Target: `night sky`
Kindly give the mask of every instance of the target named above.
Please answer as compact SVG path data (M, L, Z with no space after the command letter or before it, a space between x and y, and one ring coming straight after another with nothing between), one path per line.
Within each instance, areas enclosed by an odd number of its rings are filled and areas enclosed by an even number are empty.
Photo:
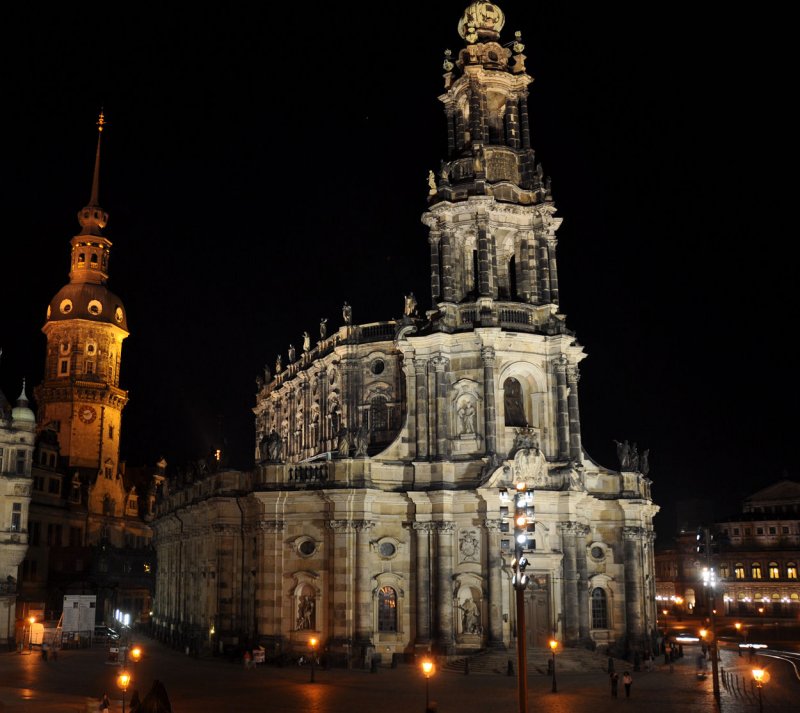
M291 343L300 350L303 330L316 337L321 316L336 330L347 299L358 323L402 316L403 295L413 289L423 309L430 308L427 233L419 219L426 207L427 174L445 156L446 134L441 106L443 49L464 46L455 29L466 1L430 3L296 4L148 10L139 4L75 8L5 10L0 51L5 126L2 158L3 298L0 302L0 387L13 401L24 376L31 387L41 381L45 344L41 330L49 300L68 279L70 238L79 231L75 213L89 200L99 109L106 111L99 203L111 215L105 233L113 243L108 287L124 300L132 333L124 345L121 382L131 395L123 420L122 453L130 465L151 465L163 454L173 466L222 446L234 467L253 465L255 376ZM650 448L654 500L664 508L655 522L661 539L673 532L678 499L714 498L722 515L746 495L781 478L798 478L793 448L796 404L794 259L797 150L792 41L786 17L713 12L689 3L642 7L640 16L611 6L531 2L503 2L505 43L520 29L531 76L532 139L563 221L558 250L561 309L589 356L581 365L580 399L584 445L592 459L616 469L614 438Z

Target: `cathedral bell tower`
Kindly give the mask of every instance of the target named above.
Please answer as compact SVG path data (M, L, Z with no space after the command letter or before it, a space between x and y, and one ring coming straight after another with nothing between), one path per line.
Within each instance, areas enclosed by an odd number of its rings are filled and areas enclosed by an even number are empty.
M527 106L528 86L533 80L526 71L520 31L512 43L500 44L500 32L506 20L498 5L476 1L465 10L457 28L466 45L455 58L447 49L444 61L444 94L439 97L444 106L447 128L447 157L441 164L438 177L431 172L428 210L422 219L429 229L432 302L438 307L441 327L446 330L464 328L466 318L473 326L497 326L503 319L503 310L513 309L515 320L548 334L563 332L563 315L557 315L559 299L556 263L556 232L562 220L556 217L549 184L534 156Z
M69 281L52 299L47 309L47 318L42 330L48 339L43 383L36 390L38 409L38 431L48 428L57 432L61 455L66 458L68 467L102 474L107 478L116 478L118 472L120 435L122 411L127 402L127 392L118 387L123 340L128 336L127 317L122 301L107 289L111 243L102 233L109 216L100 206L98 198L101 142L105 121L102 111L99 117L96 155L90 201L77 215L81 230L71 241Z

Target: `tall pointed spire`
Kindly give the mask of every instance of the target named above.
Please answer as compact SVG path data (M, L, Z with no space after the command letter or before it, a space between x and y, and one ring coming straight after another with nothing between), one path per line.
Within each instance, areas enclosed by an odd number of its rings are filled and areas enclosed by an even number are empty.
M78 214L78 220L83 229L82 234L86 235L101 236L108 220L108 214L102 210L99 204L99 181L100 159L102 134L106 121L102 108L97 121L98 134L95 163L92 183L91 194L88 204Z
M96 151L96 155L91 194L88 206L92 207L99 206L99 179L100 159L102 134L105 123L105 119L102 107L97 121L98 131L98 137Z

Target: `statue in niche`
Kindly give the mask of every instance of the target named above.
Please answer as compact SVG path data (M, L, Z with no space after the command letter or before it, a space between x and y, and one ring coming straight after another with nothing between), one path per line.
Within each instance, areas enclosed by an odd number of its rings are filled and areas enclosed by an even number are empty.
M327 333L327 318L321 318L320 321L319 328L320 340L325 340Z
M343 427L338 431L338 444L337 449L339 456L344 458L349 457L350 447L351 447L349 431Z
M469 398L463 400L461 405L458 409L457 413L459 420L459 435L475 435L475 421L476 411L474 401Z
M342 308L342 312L343 320L345 325L350 325L352 322L352 307L345 301Z
M298 613L296 623L296 630L312 630L314 627L314 600L312 595L302 595L298 603Z
M282 440L280 436L273 427L267 439L267 457L272 462L279 462L281 458Z
M523 400L522 387L517 379L510 377L504 382L504 396L505 426L527 427L528 425L525 415Z
M366 457L369 443L369 430L366 425L367 424L362 423L357 430L355 438L355 452L354 457Z
M469 596L459 607L462 611L462 633L469 634L480 634L480 613L476 602Z

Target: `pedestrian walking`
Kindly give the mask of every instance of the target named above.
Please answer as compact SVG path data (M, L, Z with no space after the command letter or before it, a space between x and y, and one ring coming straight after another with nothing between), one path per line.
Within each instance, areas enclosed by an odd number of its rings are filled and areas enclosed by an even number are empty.
M618 697L618 686L619 676L616 672L612 672L610 675L611 689L611 693L612 697Z
M623 683L625 691L625 697L630 699L630 693L632 682L632 678L631 674L626 670L623 675Z
M110 708L111 704L107 693L104 693L103 697L100 704L99 709L100 713L110 713Z

